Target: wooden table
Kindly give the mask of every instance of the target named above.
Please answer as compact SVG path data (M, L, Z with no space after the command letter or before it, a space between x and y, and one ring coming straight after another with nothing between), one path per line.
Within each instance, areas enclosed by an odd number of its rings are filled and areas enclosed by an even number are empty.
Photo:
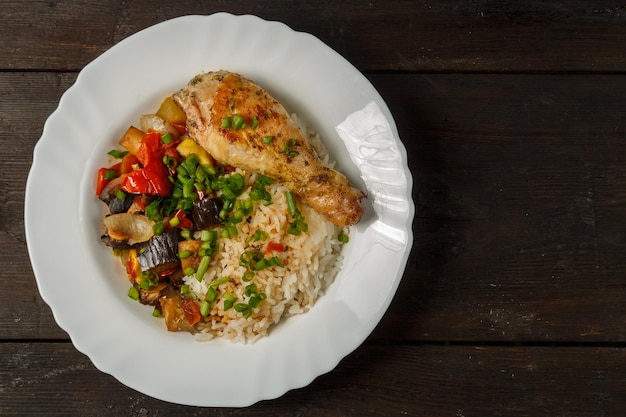
M0 415L119 416L221 415L282 416L617 416L626 413L626 68L626 5L617 1L564 1L542 2L488 1L261 2L244 0L229 2L10 1L0 0L0 54L0 265ZM34 147L42 132L43 124L84 65L121 40L150 25L184 14L209 14L221 10L283 21L294 29L312 33L348 59L371 80L391 108L408 154L414 181L415 220L413 249L398 292L385 316L366 342L332 370L306 387L244 409L205 409L170 404L142 395L97 370L56 324L50 308L41 300L28 257L23 222L24 192ZM72 253L58 262L72 262Z

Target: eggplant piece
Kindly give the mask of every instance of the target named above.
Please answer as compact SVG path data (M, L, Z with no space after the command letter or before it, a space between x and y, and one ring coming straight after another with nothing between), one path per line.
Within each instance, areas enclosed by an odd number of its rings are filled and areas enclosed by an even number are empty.
M165 320L166 326L169 332L186 331L191 333L195 333L194 326L190 325L185 316L183 308L183 299L179 292L175 291L172 288L168 287L161 291L161 295L159 301L161 312Z
M179 265L178 250L178 233L176 229L170 229L161 234L153 236L146 244L142 246L138 252L138 258L142 271L153 271L159 273L175 267Z
M194 225L197 230L201 230L218 225L223 221L219 216L224 204L220 198L214 197L206 197L201 200L194 202L191 211L192 218Z
M118 198L118 192L120 189L122 181L122 177L117 177L104 187L104 188L98 198L108 206L110 214L115 214L124 213L128 211L138 194L132 194L124 192L124 198L122 199Z
M128 211L137 195L124 193L124 197L125 198L121 199L116 196L110 199L108 206L111 214L124 213Z
M128 241L122 241L116 240L112 238L107 234L105 234L101 236L101 240L105 245L118 250L127 250L132 248L133 246L128 243Z
M167 287L167 283L160 283L156 286L151 288L146 290L147 289L138 288L139 292L139 302L145 305L149 305L156 306L159 302L159 300L162 290Z
M122 177L117 177L111 181L104 187L99 196L99 199L105 203L105 204L109 205L111 200L115 197L115 194L121 185L122 181Z

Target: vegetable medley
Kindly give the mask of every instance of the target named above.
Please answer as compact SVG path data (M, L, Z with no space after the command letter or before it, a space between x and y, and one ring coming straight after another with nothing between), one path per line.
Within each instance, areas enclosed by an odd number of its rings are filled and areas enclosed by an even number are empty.
M258 229L249 239L264 244L252 247L241 255L238 263L247 270L240 279L246 283L245 297L238 297L223 288L231 277L219 277L208 283L206 294L200 299L191 292L183 277L194 276L201 282L210 261L218 249L218 239L227 239L237 234L237 223L248 220L255 206L273 204L267 188L274 181L259 174L248 195L241 197L246 186L244 177L236 168L217 162L187 135L185 114L168 96L155 114L141 116L141 129L131 125L119 141L120 148L109 152L115 163L98 170L95 191L98 197L107 204L109 212L103 220L106 230L101 240L115 251L124 265L130 282L129 297L154 307L154 316L164 316L168 330L195 332L196 324L209 314L218 297L222 300L224 310L232 309L246 318L267 296L254 285L254 274L265 268L282 266L279 254L287 249L279 242L267 241L267 232ZM308 225L299 210L295 196L289 190L285 194L290 216L288 233L296 235L307 231ZM256 120L242 121L235 119L229 127L235 129L243 123L258 124ZM339 236L339 241L346 242L347 236Z

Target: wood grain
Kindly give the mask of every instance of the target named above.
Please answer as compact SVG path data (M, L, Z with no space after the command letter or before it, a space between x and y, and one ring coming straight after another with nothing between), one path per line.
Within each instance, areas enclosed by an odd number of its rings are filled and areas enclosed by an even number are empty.
M614 58L623 55L622 40L626 39L626 27L623 22L626 12L623 2L615 1L590 2L582 0L565 2L469 1L414 2L401 0L364 2L360 1L335 2L331 1L303 2L275 1L269 6L264 2L247 1L231 2L222 0L209 2L182 0L174 3L143 0L129 2L109 1L93 2L89 1L63 2L36 1L28 2L4 0L0 12L3 23L0 27L0 69L51 70L77 70L123 39L154 24L185 14L209 14L225 10L235 14L255 14L267 20L279 20L296 30L312 33L364 71L426 71L430 72L533 71L566 71L613 72L626 70L626 61Z
M225 408L201 408L176 405L153 399L124 386L111 377L99 371L69 344L40 343L36 344L0 343L0 416L24 415L77 416L85 417L108 415L140 416L165 415L212 416L345 416L363 417L374 416L525 416L533 417L541 415L579 416L620 415L626 384L626 350L617 348L574 348L454 346L427 345L423 346L363 346L344 359L332 373L320 376L310 386L292 391L275 400L263 401L245 409ZM219 380L207 377L207 389ZM184 383L184 371L180 381L164 381L164 383Z
M619 76L476 75L372 75L372 82L389 101L409 156L409 166L413 173L416 210L414 247L399 292L387 315L373 336L378 339L413 340L624 341L626 321L603 319L623 315L622 301L626 296L626 284L621 278L625 271L619 256L626 240L626 231L617 220L623 217L624 173L622 119L626 111L626 82ZM74 79L73 74L37 73L4 73L0 75L0 85L12 86L2 109L7 122L6 143L0 155L14 166L1 183L0 206L6 214L0 221L0 245L11 284L0 296L0 335L17 340L32 335L56 338L66 337L53 324L48 307L39 299L26 254L21 213L25 180L29 167L30 154L42 128L22 116L29 113L42 121L55 107L59 97ZM22 257L15 258L15 250L21 251ZM30 105L37 98L38 107Z
M626 408L626 265L626 157L626 88L624 50L626 42L626 7L621 1L580 1L445 0L436 2L392 1L176 1L2 1L0 10L0 228L0 416L170 416L457 416L621 416ZM400 287L387 313L369 338L332 371L305 387L244 409L184 407L156 400L130 389L99 370L71 344L68 335L56 325L51 310L40 297L26 247L24 216L25 187L35 148L47 118L85 65L125 38L156 23L187 14L209 14L224 10L283 22L295 30L312 33L351 62L368 77L392 109L413 177L413 198L416 206L413 247ZM184 383L184 373L193 371L181 365L181 379L163 383ZM185 59L172 51L164 51L164 59ZM216 383L216 376L207 376L207 385ZM158 360L181 360L181 354ZM72 253L58 262L72 262Z

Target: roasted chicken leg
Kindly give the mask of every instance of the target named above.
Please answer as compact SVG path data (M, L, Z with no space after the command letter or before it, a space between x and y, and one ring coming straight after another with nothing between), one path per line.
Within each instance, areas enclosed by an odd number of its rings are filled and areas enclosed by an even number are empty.
M238 74L225 71L202 73L193 78L186 87L173 95L173 99L187 114L187 126L190 136L217 160L240 168L265 175L285 185L314 209L338 226L347 226L357 223L364 211L360 201L364 196L363 192L354 187L344 175L326 166L303 135L297 124L281 104L266 91L250 80Z

